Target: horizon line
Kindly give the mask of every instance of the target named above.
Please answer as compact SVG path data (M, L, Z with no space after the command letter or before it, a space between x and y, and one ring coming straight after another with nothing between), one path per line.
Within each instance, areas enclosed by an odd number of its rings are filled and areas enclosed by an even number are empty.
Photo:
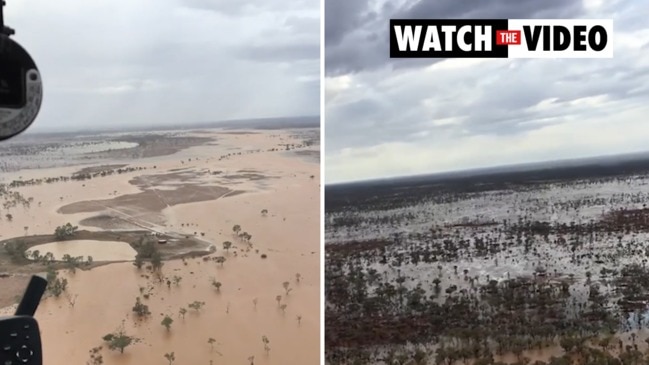
M174 129L188 129L216 127L213 125L220 124L237 123L246 122L250 123L266 121L271 122L279 120L292 120L304 118L321 118L321 114L315 114L311 115L280 116L272 117L242 118L221 120L215 121L207 121L189 122L174 124L163 124L152 126L143 125L133 126L117 126L113 127L107 126L99 126L95 128L81 127L76 129L72 128L62 130L58 130L51 128L31 130L28 128L25 132L20 134L20 136L33 135L31 136L71 133L88 133L125 132L138 132ZM254 129L256 127L246 127Z
M531 168L530 171L534 171L537 168L544 168L541 166L533 166L554 163L587 162L587 160L592 160L622 157L630 157L645 154L649 155L649 149L640 151L601 155L594 155L582 157L569 158L550 160L541 160L519 163L493 165L482 167L478 167L430 172L380 177L325 183L325 187L332 186L337 186L357 184L378 183L406 179L422 177L433 177L448 174L469 174L462 177L473 177L481 175L489 175L492 171L489 170L508 168L513 169L507 172L522 172L525 167Z

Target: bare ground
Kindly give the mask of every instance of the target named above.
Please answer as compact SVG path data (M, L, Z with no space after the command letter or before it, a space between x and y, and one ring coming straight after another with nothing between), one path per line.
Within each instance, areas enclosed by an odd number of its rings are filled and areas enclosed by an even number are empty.
M86 212L98 212L112 209L117 210L134 215L140 215L144 213L158 213L167 207L182 204L212 200L220 198L233 191L227 188L216 186L195 186L189 185L172 190L146 190L139 193L122 195L112 199L94 200L77 202L61 207L58 212L64 214L72 214Z

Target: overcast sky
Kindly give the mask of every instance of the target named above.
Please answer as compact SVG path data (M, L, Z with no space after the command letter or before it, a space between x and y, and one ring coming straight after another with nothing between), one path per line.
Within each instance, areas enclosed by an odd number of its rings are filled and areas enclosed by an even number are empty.
M150 125L249 118L309 115L319 115L320 93L320 7L319 0L124 0L8 0L5 9L5 23L16 30L15 40L30 52L42 74L44 82L44 99L41 113L29 131L128 125Z
M326 104L326 179L328 183L532 162L649 150L649 28L646 21L649 11L645 0L587 0L581 1L550 0L428 1L326 0L325 20ZM514 60L468 60L464 59L428 60L389 59L388 23L391 18L606 18L614 18L615 46L614 59Z

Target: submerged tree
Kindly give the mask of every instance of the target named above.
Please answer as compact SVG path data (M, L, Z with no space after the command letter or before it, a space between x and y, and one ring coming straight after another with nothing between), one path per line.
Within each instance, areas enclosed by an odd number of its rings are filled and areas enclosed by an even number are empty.
M165 316L161 322L162 325L169 331L173 322L173 320L169 315L165 315Z
M264 345L264 351L267 353L269 353L270 349L269 344L270 342L267 336L263 335L262 337L262 341Z
M169 365L172 365L175 360L175 353L173 352L169 353L165 353L164 355L165 359L167 359L169 361Z
M107 344L109 349L114 350L119 350L122 354L124 351L124 349L133 344L139 342L139 339L135 337L127 335L122 325L116 332L105 335L103 339Z
M212 278L212 286L214 286L215 287L217 292L220 292L220 288L222 287L222 283L218 281L214 278Z
M132 309L132 310L136 315L136 316L140 318L144 318L150 315L151 313L148 306L141 301L140 297L136 297L136 302Z
M229 252L229 250L232 246L232 242L228 241L224 241L223 244L223 249L227 252Z
M194 309L197 313L205 304L205 302L199 301L194 301L187 306L192 309Z
M285 291L287 297L292 289L290 288L290 284L287 280L285 283L284 281L282 285Z

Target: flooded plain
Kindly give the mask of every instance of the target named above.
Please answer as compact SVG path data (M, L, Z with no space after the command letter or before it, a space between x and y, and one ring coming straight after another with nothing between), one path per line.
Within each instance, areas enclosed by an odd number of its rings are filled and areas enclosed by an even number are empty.
M41 327L45 363L104 364L149 364L168 363L164 355L173 351L177 363L198 364L317 364L320 358L319 164L283 151L319 151L319 147L307 141L319 141L319 129L246 131L207 129L199 131L173 131L117 135L97 136L60 141L55 138L0 146L0 201L3 211L0 221L0 289L1 313L10 313L30 274L45 273L50 284L36 315ZM123 353L111 349L106 334L124 333L131 341ZM60 156L54 158L42 151L53 147Z
M643 162L631 165L612 166L606 175L601 168L572 168L569 178L561 170L530 173L530 179L506 174L458 178L454 180L412 181L334 186L326 192L326 302L325 327L328 363L345 364L356 361L373 364L392 364L395 358L411 360L418 364L470 361L488 364L495 361L559 363L585 357L595 362L634 356L636 351L644 349L649 309L649 207L649 175Z

